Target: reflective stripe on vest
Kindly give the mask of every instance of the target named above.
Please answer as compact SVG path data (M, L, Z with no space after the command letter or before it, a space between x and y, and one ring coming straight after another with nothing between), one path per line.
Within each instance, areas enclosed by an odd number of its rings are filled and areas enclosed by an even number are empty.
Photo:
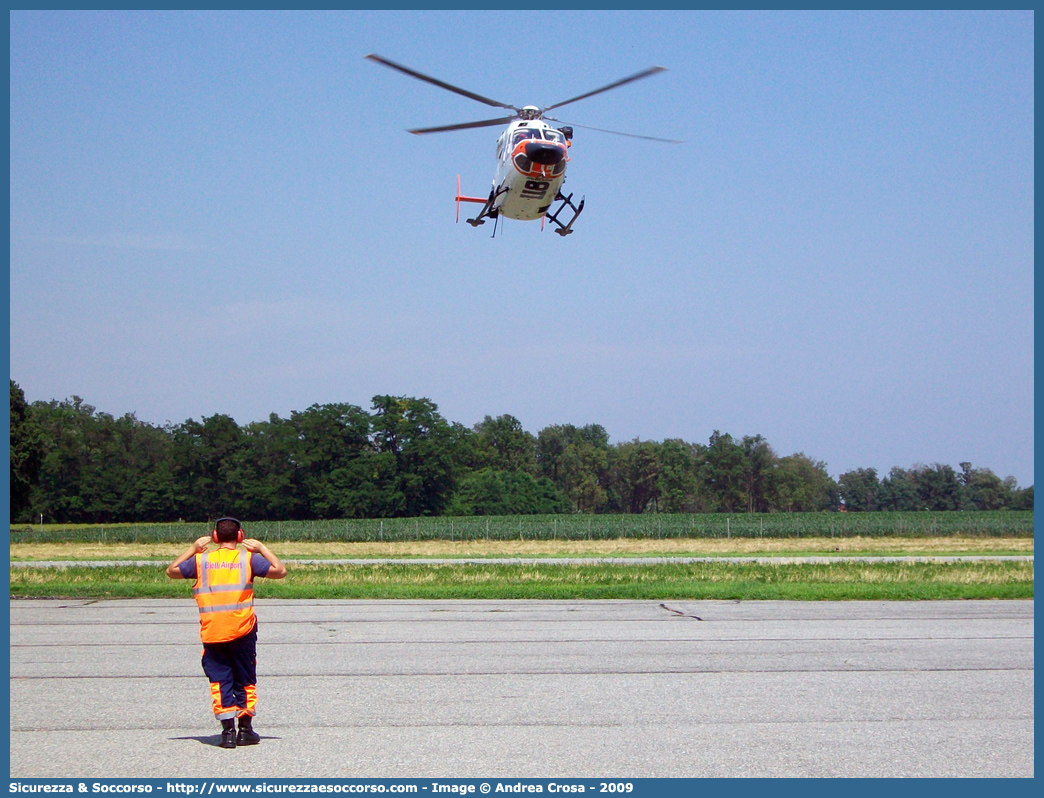
M224 642L241 637L250 632L254 625L252 572L249 552L230 549L219 549L215 551L196 554L197 579L192 591L200 613L201 638L204 643Z

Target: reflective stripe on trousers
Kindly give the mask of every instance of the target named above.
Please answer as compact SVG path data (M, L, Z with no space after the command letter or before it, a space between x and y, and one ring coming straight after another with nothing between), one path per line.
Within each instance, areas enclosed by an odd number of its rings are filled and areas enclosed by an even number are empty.
M219 720L255 714L257 701L256 688L256 646L257 630L256 625L249 633L240 638L226 642L205 644L201 664L209 680L214 714Z

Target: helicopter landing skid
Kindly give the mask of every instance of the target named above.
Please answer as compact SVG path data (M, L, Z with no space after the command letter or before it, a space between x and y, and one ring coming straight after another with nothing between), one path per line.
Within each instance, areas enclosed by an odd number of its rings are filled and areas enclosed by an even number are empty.
M578 206L573 204L571 200L573 195L563 196L560 191L554 199L560 203L554 211L546 214L546 217L557 226L554 231L561 236L565 236L573 232L572 227L575 222L584 208L585 198L582 198ZM572 216L567 224L560 221L558 217L566 207L570 208L573 212Z
M475 217L470 219L466 219L467 223L474 227L484 224L486 219L490 218L496 221L499 216L499 209L494 207L496 201L500 195L507 192L508 188L504 187L499 190L491 190L489 197L484 202L483 206ZM459 182L457 195L458 207L460 201L483 201L468 197L464 197L459 194Z

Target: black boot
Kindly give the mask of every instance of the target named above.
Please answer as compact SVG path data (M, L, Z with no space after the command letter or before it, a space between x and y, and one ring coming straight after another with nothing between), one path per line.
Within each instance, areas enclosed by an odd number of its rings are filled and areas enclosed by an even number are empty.
M252 716L246 715L239 718L239 728L236 743L241 746L258 744L261 738L252 728Z
M222 726L222 731L221 740L219 744L221 748L235 748L237 744L236 739L235 721L231 719L221 720Z

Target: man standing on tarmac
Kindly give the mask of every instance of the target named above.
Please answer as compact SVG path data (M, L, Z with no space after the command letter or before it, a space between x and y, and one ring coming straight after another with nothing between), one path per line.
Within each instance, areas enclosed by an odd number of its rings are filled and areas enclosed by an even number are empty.
M264 544L254 539L245 539L241 523L235 518L225 517L217 520L211 536L200 537L165 570L171 579L194 579L193 594L199 609L203 649L202 666L210 682L214 715L222 723L221 748L258 744L260 737L251 727L256 705L256 654L257 620L253 610L253 577L280 579L287 575L287 569ZM218 545L217 550L207 551L210 542ZM235 727L236 717L239 721L238 736ZM236 548L241 543L246 552Z

